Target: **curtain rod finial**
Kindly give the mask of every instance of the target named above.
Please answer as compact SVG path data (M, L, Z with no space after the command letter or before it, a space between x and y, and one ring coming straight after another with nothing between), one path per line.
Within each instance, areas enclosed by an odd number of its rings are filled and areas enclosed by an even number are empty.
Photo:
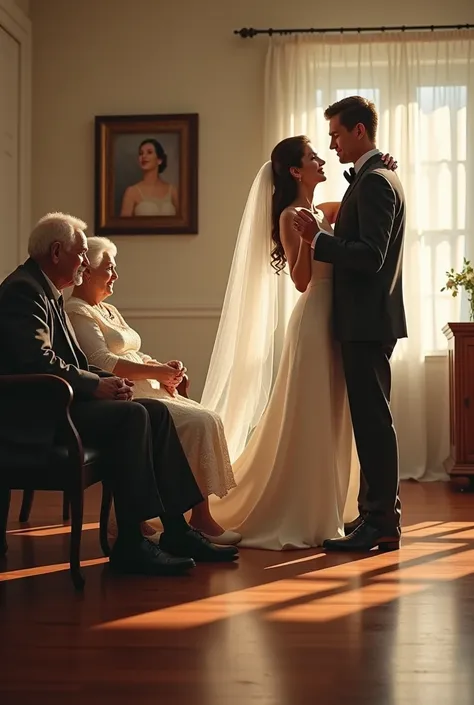
M245 27L238 30L234 30L234 34L236 34L245 39L248 38L252 38L257 35L257 31L253 28L249 28Z

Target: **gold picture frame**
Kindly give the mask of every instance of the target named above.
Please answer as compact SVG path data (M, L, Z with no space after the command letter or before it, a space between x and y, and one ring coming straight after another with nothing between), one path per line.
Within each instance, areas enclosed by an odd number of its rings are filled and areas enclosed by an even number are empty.
M198 114L184 114L154 115L97 116L95 120L95 235L145 235L198 234Z

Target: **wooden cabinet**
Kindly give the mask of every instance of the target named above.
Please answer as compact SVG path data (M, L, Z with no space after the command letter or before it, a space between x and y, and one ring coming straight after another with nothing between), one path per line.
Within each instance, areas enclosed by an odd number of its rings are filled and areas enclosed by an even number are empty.
M443 330L449 344L449 387L450 409L450 456L445 464L447 472L452 476L471 476L471 482L474 478L474 323L448 323Z

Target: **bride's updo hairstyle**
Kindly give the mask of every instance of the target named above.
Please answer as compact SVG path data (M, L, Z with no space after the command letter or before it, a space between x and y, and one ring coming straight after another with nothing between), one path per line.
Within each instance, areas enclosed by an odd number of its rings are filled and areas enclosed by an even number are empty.
M287 138L278 143L272 152L271 159L274 191L272 199L272 239L274 246L271 255L272 265L278 275L285 268L286 258L280 235L280 216L285 209L295 201L298 191L298 182L290 172L290 167L301 167L306 146L310 141L308 137L301 135Z

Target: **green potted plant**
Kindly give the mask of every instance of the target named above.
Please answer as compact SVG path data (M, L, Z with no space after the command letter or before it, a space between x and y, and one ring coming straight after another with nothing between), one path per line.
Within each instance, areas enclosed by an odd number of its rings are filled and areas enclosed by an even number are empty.
M453 297L457 297L460 290L463 289L466 291L469 304L469 311L470 321L474 323L474 268L471 264L470 261L464 258L463 263L463 269L459 272L455 272L453 268L446 273L447 280L445 285L440 291L449 291Z

